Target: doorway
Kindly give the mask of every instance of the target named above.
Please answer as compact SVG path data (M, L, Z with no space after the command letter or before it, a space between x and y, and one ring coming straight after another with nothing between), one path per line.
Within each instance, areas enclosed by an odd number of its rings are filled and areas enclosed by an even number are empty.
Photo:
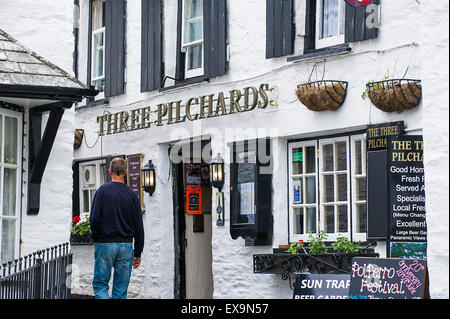
M212 250L212 187L209 180L209 164L211 160L211 148L209 139L181 144L177 143L178 150L171 149L173 185L175 249L175 285L174 294L176 299L213 299Z

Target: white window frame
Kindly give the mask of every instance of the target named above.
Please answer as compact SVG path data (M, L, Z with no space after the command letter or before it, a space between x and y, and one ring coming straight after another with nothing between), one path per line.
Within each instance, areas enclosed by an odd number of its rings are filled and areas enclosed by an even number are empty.
M309 237L309 233L307 231L307 213L306 208L316 208L316 221L315 219L316 230L319 230L319 200L318 177L317 173L318 169L317 162L317 140L310 140L310 141L290 143L288 148L289 154L289 180L288 182L289 206L290 234L291 241L298 241L300 240L307 241ZM305 165L302 165L303 170L302 174L293 174L293 150L299 148L305 149L307 147L314 147L315 153L314 159L315 161L315 173L305 173ZM306 182L305 184L306 177L315 177L315 204L308 204L304 201L303 204L294 204L293 191L293 181L296 179L303 178L303 188L301 192L302 199L306 200ZM304 220L303 225L303 234L294 233L295 217L294 208L304 208L303 215Z
M103 27L92 31L92 51L91 62L92 60L91 67L91 75L92 79L91 80L94 85L97 81L104 80L105 78L105 39L106 41L105 34L105 27ZM96 62L95 64L96 59L95 58L97 50L95 39L97 34L103 34L103 46L100 46L103 50L102 68L103 74L99 76L94 76L97 69Z
M106 162L103 158L102 160L98 160L83 162L79 163L79 190L80 214L85 213L90 213L92 204L93 198L97 189L102 185L101 180L102 169L102 165L105 165ZM96 185L94 186L85 188L83 181L83 168L86 166L95 166L96 174ZM87 211L84 210L84 200L83 191L88 191L89 196L89 202L88 204L89 210ZM95 190L92 195L91 194L91 190ZM106 183L106 175L104 181Z
M204 45L204 26L202 29L202 39L191 42L185 42L185 34L186 14L185 10L186 4L185 6L186 1L192 1L190 0L182 0L182 26L181 30L182 34L181 36L182 46L182 52L185 52L185 78L190 78L204 75L204 52L205 54ZM198 68L191 70L188 69L189 62L188 48L197 45L202 43L202 64L201 68ZM204 22L204 12L202 15L202 26L203 26ZM202 4L203 7L203 1Z
M92 27L91 42L91 85L98 87L100 82L105 79L105 56L106 40L105 27L101 27L96 29L93 28L94 24L94 20L95 18L93 14L91 23ZM103 74L100 76L93 76L96 69L95 60L96 47L95 44L95 35L100 34L101 32L103 35L103 57L102 62ZM99 7L101 8L103 4L104 0L94 0L99 3L100 3ZM101 19L106 19L103 15ZM92 5L93 7L94 2L93 0Z
M306 231L307 224L305 218L303 234L295 234L295 219L294 208L301 207L316 207L316 231L326 231L324 223L325 211L325 206L334 206L334 233L327 233L328 236L327 241L334 241L339 237L345 237L355 242L367 240L367 228L364 232L358 233L357 229L359 221L358 217L357 208L357 204L367 204L367 199L363 200L357 200L357 188L356 179L361 178L367 178L366 145L366 134L351 134L338 137L326 138L316 138L299 142L292 142L288 143L288 189L289 233L290 242L295 242L299 240L309 241L309 235ZM301 177L307 177L310 176L316 176L316 204L293 204L293 181ZM303 174L294 174L293 169L293 150L297 148L303 148L314 146L316 151L316 170L314 174L305 174L305 169L303 165ZM346 141L346 160L347 170L324 172L324 168L323 145L329 144L333 144L333 155L334 165L333 169L337 169L336 164L336 154L335 143ZM324 175L334 175L334 202L324 203ZM347 201L338 201L337 192L338 192L336 175L340 173L347 173ZM336 232L338 229L337 205L347 205L347 232ZM355 145L356 141L361 141L361 173L356 175L356 149ZM305 199L306 184L303 182L302 198ZM367 209L366 211L366 225L367 223Z
M352 153L351 151L352 172L351 176L352 180L351 184L352 190L352 229L353 241L365 241L367 237L367 227L365 232L357 232L357 223L359 223L357 212L357 204L366 204L366 228L367 226L367 196L365 200L357 200L357 187L356 179L361 178L366 178L366 197L367 195L367 166L366 155L367 157L366 148L366 134L361 135L355 135L351 136L351 145ZM360 174L356 174L356 148L355 144L357 141L361 141L361 168L362 170Z
M1 255L2 227L3 220L15 220L15 232L14 255L14 259L19 255L20 245L21 202L22 194L21 190L22 174L22 142L23 120L23 115L22 113L0 108L0 112L2 124L1 127L2 149L0 149L0 201L0 257ZM3 189L4 169L7 168L12 168L17 170L16 185L16 210L14 216L3 216ZM5 116L8 117L16 118L18 122L18 128L17 135L18 139L17 148L17 164L3 163L5 139Z
M339 9L338 25L339 35L331 37L325 38L321 38L322 31L323 11L323 0L316 0L316 34L316 49L319 49L340 44L345 42L345 0L338 0Z
M345 237L350 238L350 227L351 223L350 208L351 203L350 190L350 155L349 142L350 144L349 136L342 137L339 137L319 140L319 154L321 154L319 161L319 175L320 183L319 190L321 195L320 202L320 230L326 231L324 226L325 216L325 206L334 206L334 233L328 233L328 240L334 241L339 237ZM335 146L337 142L346 142L346 170L337 170L336 163L337 156ZM323 162L323 146L333 144L333 150L334 170L325 172ZM324 200L324 184L325 186L324 177L327 175L334 175L334 201L325 203ZM346 182L347 180L347 196L346 201L339 201L338 199L337 176L341 174L347 174ZM339 232L338 225L339 225L338 212L338 206L342 206L347 205L347 232Z

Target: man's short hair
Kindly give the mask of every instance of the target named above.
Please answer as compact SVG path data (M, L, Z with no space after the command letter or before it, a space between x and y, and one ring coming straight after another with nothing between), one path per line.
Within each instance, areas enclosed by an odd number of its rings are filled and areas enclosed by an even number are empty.
M114 174L118 176L125 174L126 170L126 161L122 158L118 157L116 158L115 158L111 161L110 166L111 174Z

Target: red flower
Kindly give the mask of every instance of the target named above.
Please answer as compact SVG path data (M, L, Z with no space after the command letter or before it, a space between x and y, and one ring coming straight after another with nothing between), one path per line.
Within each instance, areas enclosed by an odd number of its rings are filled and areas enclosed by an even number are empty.
M77 223L81 220L79 216L75 216L74 218L73 216L72 223Z

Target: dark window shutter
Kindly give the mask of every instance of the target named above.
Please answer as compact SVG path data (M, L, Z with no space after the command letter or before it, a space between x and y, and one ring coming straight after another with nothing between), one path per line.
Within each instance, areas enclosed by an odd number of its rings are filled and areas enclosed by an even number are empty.
M266 0L266 59L288 55L293 53L294 48L295 26L293 21L294 17L294 7L293 0Z
M304 49L304 54L308 53L315 50L316 32L316 6L317 0L306 0L305 28Z
M73 174L73 183L72 204L72 217L79 216L80 214L80 202L79 204L80 199L80 195L79 170L79 162L75 162L72 166Z
M183 0L178 0L177 25L177 43L176 66L176 73L175 77L176 79L176 83L182 82L184 80L185 74L185 54L182 50L182 25L183 17L182 19L183 7Z
M371 27L369 28L366 24L366 20L371 12L367 12L367 7L363 6L355 8L346 3L345 22L345 43L361 41L375 38L377 37L378 29L375 27ZM379 4L379 0L373 0L372 3L377 5Z
M105 73L105 96L108 97L119 95L124 93L125 79L125 11L126 1L122 0L107 0L105 8Z
M226 74L227 38L227 33L226 4L226 0L204 0L204 66L205 76L210 78Z
M161 26L162 5L161 0L142 0L141 41L141 92L152 91L160 88L162 80L162 24Z

